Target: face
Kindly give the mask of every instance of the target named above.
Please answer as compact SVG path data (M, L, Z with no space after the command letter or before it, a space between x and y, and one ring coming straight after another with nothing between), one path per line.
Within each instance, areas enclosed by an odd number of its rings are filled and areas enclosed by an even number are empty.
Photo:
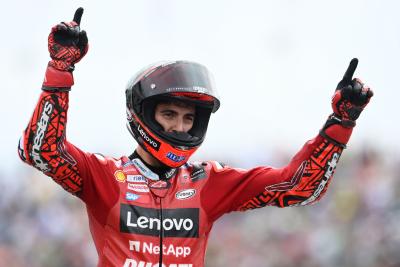
M177 131L178 132L188 132L192 128L195 117L195 106L190 104L182 103L175 103L160 103L156 106L155 113L155 119L164 129L164 131L169 132Z

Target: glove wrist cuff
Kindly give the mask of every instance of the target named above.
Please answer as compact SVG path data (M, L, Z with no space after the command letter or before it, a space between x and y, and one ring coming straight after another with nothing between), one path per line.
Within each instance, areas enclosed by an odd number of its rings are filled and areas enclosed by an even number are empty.
M46 70L45 77L42 86L42 90L49 91L69 91L74 83L74 80L72 72L68 71L62 71L55 68L49 65L48 66Z
M343 120L339 118L336 114L331 114L323 127L320 131L320 135L327 139L329 141L343 148L346 148L346 144L347 144L350 138L353 128L353 126L345 126L346 123L343 123ZM354 123L354 125L356 124L352 121L349 121Z
M341 117L341 116L334 112L328 118L327 123L334 124L339 124L346 128L352 128L356 126L356 122L355 120L345 119Z

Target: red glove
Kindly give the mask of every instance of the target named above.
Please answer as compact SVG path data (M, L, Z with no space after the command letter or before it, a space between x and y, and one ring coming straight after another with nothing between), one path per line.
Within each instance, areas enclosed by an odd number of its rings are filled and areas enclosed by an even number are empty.
M356 78L352 79L354 73L358 63L358 59L354 57L351 61L347 70L342 79L338 84L334 95L332 99L332 106L335 116L340 120L340 124L348 128L354 127L356 125L356 121L367 104L369 103L370 99L373 95L373 91L367 86L362 83L360 79Z
M352 128L356 125L356 121L365 107L369 103L370 99L373 95L373 91L367 86L365 86L358 78L352 79L353 75L358 64L358 58L353 58L350 63L348 68L345 73L342 80L338 84L335 93L332 98L332 106L334 113L330 115L327 121L320 132L322 136L344 147L348 141L352 132Z
M78 8L75 13L73 21L67 23L63 22L53 27L48 38L48 50L52 59L49 63L46 72L45 78L42 89L52 91L65 91L69 90L73 84L73 77L72 72L74 69L74 64L80 61L84 57L88 50L88 39L85 31L80 31L80 23L83 12L83 8Z

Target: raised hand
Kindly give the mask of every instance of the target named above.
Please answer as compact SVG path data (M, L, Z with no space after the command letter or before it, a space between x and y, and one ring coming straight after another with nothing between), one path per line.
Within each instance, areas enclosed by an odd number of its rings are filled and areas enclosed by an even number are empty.
M75 63L79 62L88 51L88 39L85 31L81 31L80 26L81 18L83 14L83 7L76 10L72 22L62 22L53 27L48 38L48 49L52 59L49 63L49 66L62 71L73 71Z
M342 80L338 84L334 95L332 99L332 107L335 114L341 121L342 125L349 128L355 126L355 122L358 118L365 107L369 102L371 97L373 96L373 92L368 86L364 85L360 79L356 78L353 79L353 76L358 64L358 58L353 58L350 63L348 68L345 73Z

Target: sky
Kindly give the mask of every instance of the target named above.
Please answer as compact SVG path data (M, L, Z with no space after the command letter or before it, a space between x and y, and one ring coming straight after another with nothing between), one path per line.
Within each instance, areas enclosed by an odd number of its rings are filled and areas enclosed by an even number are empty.
M400 148L400 127L398 123L400 93L396 80L399 75L400 21L398 14L400 2L387 0L323 1L319 0L201 1L178 0L82 1L1 1L2 13L0 20L2 26L0 71L3 96L0 100L1 119L3 123L1 137L0 171L6 173L24 167L17 157L17 142L28 122L41 91L41 85L48 60L47 37L51 27L62 21L70 21L76 9L81 6L85 9L80 27L87 31L90 47L87 56L77 64L74 72L75 84L70 93L70 106L67 131L67 139L85 151L100 152L117 157L131 153L136 144L126 129L125 104L125 86L132 75L145 66L161 60L191 60L205 65L214 74L221 102L221 109L212 116L206 140L194 157L208 159L229 157L255 164L267 161L269 155L278 149L298 150L304 142L316 135L331 111L330 101L336 85L343 75L351 59L356 56L360 61L354 77L360 78L374 90L375 96L358 121L348 147L356 149L372 145L394 153Z

